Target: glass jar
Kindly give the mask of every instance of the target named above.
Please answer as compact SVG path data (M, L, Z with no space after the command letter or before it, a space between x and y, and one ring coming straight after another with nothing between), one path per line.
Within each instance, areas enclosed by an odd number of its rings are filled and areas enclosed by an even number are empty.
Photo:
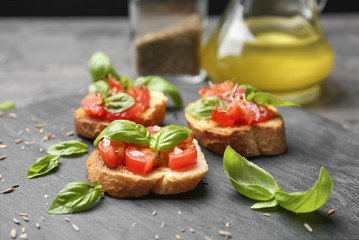
M159 75L164 77L171 82L175 82L196 83L201 82L205 79L206 75L205 71L201 69L199 53L204 40L203 35L204 29L207 23L208 13L207 8L209 0L129 0L129 9L132 45L132 69L136 76L155 75Z

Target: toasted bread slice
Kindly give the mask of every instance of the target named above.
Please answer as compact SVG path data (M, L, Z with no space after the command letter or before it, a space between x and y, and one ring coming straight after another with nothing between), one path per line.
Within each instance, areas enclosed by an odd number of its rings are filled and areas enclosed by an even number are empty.
M205 147L219 154L223 155L226 148L229 145L238 153L245 157L250 157L262 155L278 155L284 153L286 150L286 143L285 126L282 118L274 107L270 108L275 112L275 116L271 119L265 122L252 125L235 124L233 127L222 127L218 125L213 121L205 119L200 119L186 112L185 117L189 127L198 141Z
M184 192L186 192L195 188L208 170L208 166L199 146L198 145L196 139L195 141L197 149L197 163L190 167L176 171L171 170L163 164L157 167L150 173L146 175L138 175L131 172L125 166L120 165L116 168L111 168L106 165L103 160L98 149L95 149L88 159L86 165L88 172L88 182L97 181L102 187L102 191L106 192L110 195L117 198L136 197L140 197L152 192L159 194L174 194Z
M75 131L80 135L86 138L90 139L94 139L108 126L111 121L110 120L94 118L89 115L81 108L80 108L75 111L74 115ZM142 113L135 122L139 124L146 126L160 125L163 121L165 117L167 97L161 92L154 91L150 91L151 98L150 99L150 106Z

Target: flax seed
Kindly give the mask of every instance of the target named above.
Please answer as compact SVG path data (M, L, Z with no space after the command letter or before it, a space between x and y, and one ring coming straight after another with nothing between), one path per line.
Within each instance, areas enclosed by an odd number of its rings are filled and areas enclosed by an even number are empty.
M10 234L13 239L15 239L17 234L16 231L15 227L14 229L13 227Z
M75 231L79 232L79 229L77 225L73 224L72 223L72 227L76 230Z
M0 160L3 160L7 158L7 156L6 155L2 155L1 157L0 155Z
M24 142L23 141L23 139L18 139L14 142L17 144Z
M335 212L335 209L332 209L328 211L328 215L330 215Z
M73 136L74 134L74 132L69 132L65 135L69 136Z
M227 231L220 230L219 229L218 234L225 237L226 238L231 238L232 237L231 233Z
M304 222L304 227L308 230L306 231L313 232L313 230L309 224L305 223Z
M17 224L20 224L20 221L18 219L14 218L13 217L13 222Z

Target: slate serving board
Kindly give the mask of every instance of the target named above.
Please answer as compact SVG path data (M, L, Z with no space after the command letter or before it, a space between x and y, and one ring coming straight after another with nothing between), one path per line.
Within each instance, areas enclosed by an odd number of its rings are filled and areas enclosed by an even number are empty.
M213 239L223 239L217 232L223 230L231 232L233 239L354 239L359 237L359 216L358 212L359 184L359 135L346 130L338 124L307 112L299 108L279 108L285 121L288 147L286 154L274 157L259 157L250 159L256 164L270 172L286 192L304 191L313 186L318 177L321 165L325 167L334 181L334 187L330 198L322 208L313 213L296 215L279 207L270 210L256 211L250 209L253 201L239 194L232 186L223 169L222 157L202 147L209 166L209 171L195 190L183 194L163 196L153 194L139 199L116 199L107 195L88 211L76 214L58 215L47 214L47 209L58 192L67 184L74 181L87 182L87 173L85 163L89 155L94 149L92 142L82 139L77 135L67 137L66 133L73 130L73 110L80 106L83 95L72 95L64 98L35 103L23 109L14 109L6 113L0 120L0 138L7 148L0 150L0 155L7 155L6 159L0 161L0 173L4 182L0 184L1 191L15 184L21 185L13 192L8 194L0 194L0 239L11 239L10 232L13 227L17 230L17 240L21 232L21 227L25 227L29 239L155 239L155 233L162 239L176 239L176 233L184 239L204 239L205 235ZM90 146L89 153L73 158L60 158L60 165L57 170L43 177L32 179L26 179L27 169L39 158L47 154L38 150L69 139L80 139ZM163 125L174 124L187 126L182 109L169 109ZM185 105L198 98L197 92L203 84L180 86ZM36 143L27 147L24 143L15 144L16 138L31 142L35 137ZM47 134L53 134L56 138L46 141L40 141ZM18 214L24 212L28 214L29 221L25 222ZM36 124L45 124L44 133L40 134ZM308 223L313 229L312 234L304 228L303 223ZM9 112L17 113L17 118L13 119L8 116ZM11 220L15 217L21 221L20 226ZM327 212L334 207L336 212L328 216ZM79 226L79 233L73 229L72 224ZM270 217L263 216L264 211L270 213ZM40 229L36 228L35 223L40 223ZM64 221L66 216L71 222ZM153 210L158 213L153 217ZM227 221L231 225L226 228ZM189 232L191 227L195 232Z

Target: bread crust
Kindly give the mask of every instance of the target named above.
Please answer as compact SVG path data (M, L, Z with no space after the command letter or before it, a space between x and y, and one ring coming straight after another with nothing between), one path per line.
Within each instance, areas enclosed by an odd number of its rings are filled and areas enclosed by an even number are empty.
M201 150L195 139L197 150L197 163L190 167L177 171L173 171L164 165L159 166L150 173L146 175L137 175L128 170L125 166L121 165L116 168L109 168L104 162L97 147L87 160L86 165L88 172L88 180L90 184L94 181L98 181L101 186L102 184L102 191L106 192L110 195L116 198L139 197L146 195L150 192L167 195L168 194L175 194L183 192L186 192L195 188L208 170L208 166Z
M200 119L186 112L184 113L189 127L198 141L205 147L219 154L223 155L226 148L229 145L238 153L245 157L252 157L262 155L278 155L284 153L286 150L286 139L284 122L282 118L275 108L271 108L275 111L275 116L271 119L265 122L252 125L235 124L233 127L222 127L215 123L215 122L208 119Z
M90 139L94 139L108 126L111 121L110 120L94 118L87 114L86 113L83 108L80 108L75 111L73 116L74 118L75 131L80 135L86 138ZM162 123L165 117L167 97L161 92L155 91L150 91L151 98L150 99L150 106L142 113L140 115L137 120L135 120L136 123L141 124L147 127L148 126L158 125Z

